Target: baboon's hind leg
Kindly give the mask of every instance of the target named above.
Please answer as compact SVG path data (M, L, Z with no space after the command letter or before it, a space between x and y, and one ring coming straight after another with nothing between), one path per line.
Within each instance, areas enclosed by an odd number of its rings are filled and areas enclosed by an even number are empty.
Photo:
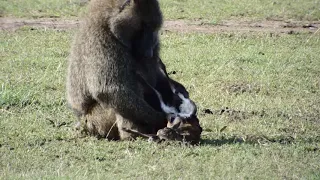
M105 138L109 140L119 140L120 138L118 128L116 124L116 118L115 111L111 108L104 108L99 105L96 105L96 106L92 108L88 114L84 116L83 122L82 122L84 126L84 131L88 134L96 136L100 138Z

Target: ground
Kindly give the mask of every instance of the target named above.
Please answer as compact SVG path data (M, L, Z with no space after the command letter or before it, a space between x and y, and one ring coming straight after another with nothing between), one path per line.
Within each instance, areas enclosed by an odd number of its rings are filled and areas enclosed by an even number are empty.
M278 33L292 33L307 32L314 33L320 26L320 21L299 21L265 20L261 21L243 20L224 20L217 24L209 24L205 21L199 20L168 20L164 22L162 30L166 31L187 32L210 33L233 32L255 32ZM37 28L67 29L78 28L81 20L76 20L53 18L27 19L19 18L0 18L0 26L1 30L6 30L13 31L25 26Z

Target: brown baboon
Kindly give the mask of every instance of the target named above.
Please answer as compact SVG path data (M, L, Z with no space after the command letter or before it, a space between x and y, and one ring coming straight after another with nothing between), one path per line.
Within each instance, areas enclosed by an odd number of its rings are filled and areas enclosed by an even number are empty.
M136 61L133 54L135 42L148 43L147 39L151 36L154 41L157 41L157 34L162 23L162 16L157 0L92 0L90 2L88 15L79 30L73 43L69 60L67 80L67 99L72 109L76 112L88 133L101 137L105 137L109 139L130 139L136 135L121 130L124 128L129 128L145 133L154 133L166 124L166 117L164 113L154 110L143 98L143 87L137 83L135 74L138 70L144 78L153 86L156 82L156 76L152 69L154 64ZM152 60L153 53L148 50L157 48L151 45L146 45L147 48L140 53L145 57Z

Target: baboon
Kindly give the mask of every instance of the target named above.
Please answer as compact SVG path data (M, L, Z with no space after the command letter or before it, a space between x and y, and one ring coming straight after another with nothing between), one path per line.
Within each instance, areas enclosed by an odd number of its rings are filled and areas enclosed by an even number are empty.
M152 41L157 41L157 34L162 24L162 15L157 0L92 0L89 5L89 9L87 17L81 26L73 42L69 59L67 82L67 96L68 102L83 124L86 131L90 134L105 138L117 140L120 139L131 139L136 136L121 129L128 128L145 133L153 133L165 125L166 121L166 117L165 113L157 111L150 106L144 99L143 92L143 87L137 83L135 74L138 70L143 77L153 86L156 84L156 75L153 71L153 66L152 59L153 53L148 52L148 49L156 49L153 45L148 44L148 37L152 37ZM147 61L136 61L133 53L135 42L145 43L146 50L140 52L146 58L151 59L149 63L143 64Z
M168 89L172 95L173 98L169 101L164 101L162 94L153 87L137 72L136 77L138 84L143 92L144 98L148 104L156 110L160 112L164 112L167 116L166 118L160 126L155 126L154 129L155 129L154 133L158 131L159 139L176 140L181 141L181 137L189 142L194 141L194 139L188 137L200 136L199 131L193 131L199 127L201 128L197 120L197 126L190 126L189 120L186 124L188 119L196 119L196 106L193 101L188 98L184 98L184 97L181 93L177 91L176 94L170 89L171 85L170 84L170 78L159 73L157 76L158 81L165 81L160 84L163 84L162 89ZM116 127L112 127L112 121L107 121L104 119L112 118L116 119L116 113L111 109L106 109L99 106L93 108L92 112L86 115L86 120L85 131L98 136L102 137L106 137L121 138L117 136L118 130ZM178 130L162 129L166 126L172 128L171 124L175 123L176 125L177 120L183 122L181 127ZM145 133L133 129L122 127L122 131L123 130L132 134L140 136ZM188 93L185 89L181 84L177 82L184 90ZM158 65L159 70L164 67ZM167 81L167 85L163 83ZM182 134L177 134L178 131ZM189 133L187 136L185 132Z

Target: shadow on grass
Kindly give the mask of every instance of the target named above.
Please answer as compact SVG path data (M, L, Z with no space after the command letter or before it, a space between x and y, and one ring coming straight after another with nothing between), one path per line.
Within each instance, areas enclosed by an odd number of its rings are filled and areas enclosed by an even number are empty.
M238 143L242 143L246 142L240 139L230 138L224 138L222 139L201 139L200 141L200 145L205 145L220 146L227 144L234 144Z
M272 137L253 135L246 135L244 136L239 136L225 137L223 136L217 139L201 139L200 144L200 145L204 145L221 146L227 144L238 144L236 143L243 144L260 144L260 145L272 143L287 144L293 144L301 140L298 140L291 136L280 136ZM315 138L311 140L314 142L318 142L318 138Z

